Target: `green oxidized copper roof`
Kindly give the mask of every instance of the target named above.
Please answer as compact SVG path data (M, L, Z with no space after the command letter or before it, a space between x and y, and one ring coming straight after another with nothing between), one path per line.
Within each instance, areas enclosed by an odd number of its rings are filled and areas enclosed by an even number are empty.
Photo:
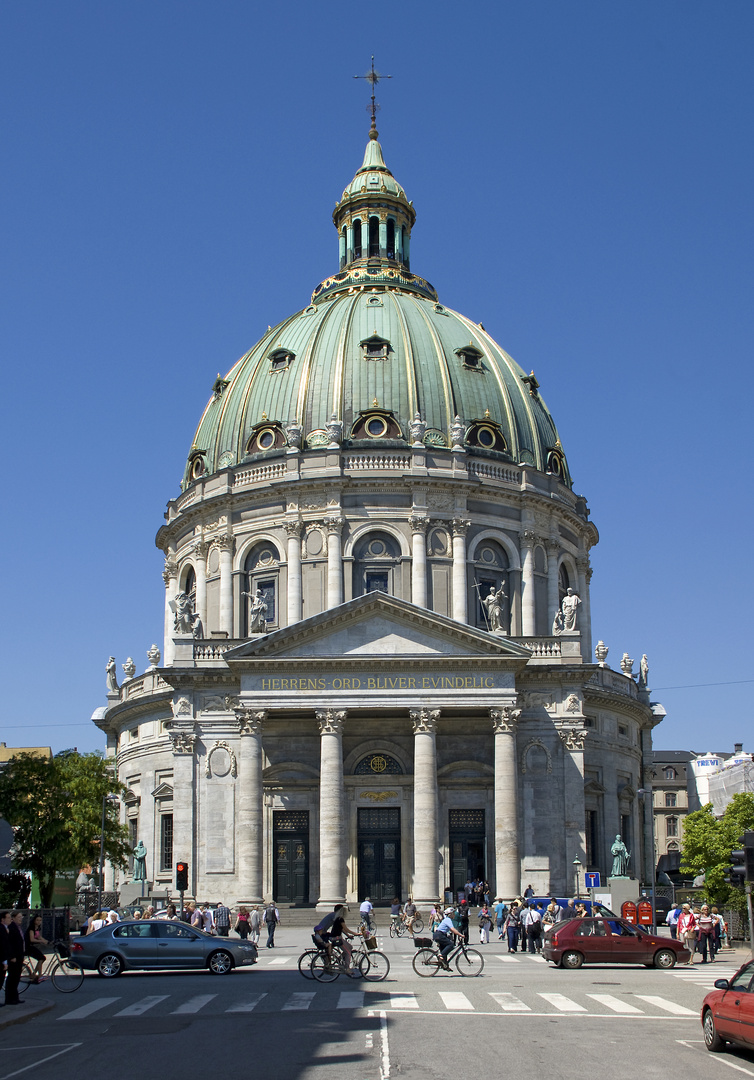
M408 203L403 187L395 179L385 163L381 146L377 140L375 131L375 137L370 139L367 144L362 165L357 171L351 183L344 189L341 201L355 195L385 192Z

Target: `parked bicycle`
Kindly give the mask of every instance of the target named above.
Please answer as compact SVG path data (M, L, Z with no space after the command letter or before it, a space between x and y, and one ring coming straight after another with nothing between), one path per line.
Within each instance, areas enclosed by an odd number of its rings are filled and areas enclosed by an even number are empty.
M429 938L415 938L414 943L417 949L412 964L415 972L422 977L433 977L440 971L450 970L450 964L454 961L457 972L462 975L468 977L480 975L484 967L484 958L476 949L470 948L462 941L449 954L445 963L440 951Z
M420 933L424 928L424 923L420 915L418 914L414 917L412 926L410 930L407 922L399 915L391 915L391 919L389 931L390 937L399 938L409 933L414 934Z
M63 940L56 940L51 943L52 952L46 959L40 977L36 973L36 962L27 957L24 962L18 988L19 995L23 995L29 986L49 978L56 990L66 993L75 991L81 986L84 980L84 971L78 963L70 958L70 951L68 945Z

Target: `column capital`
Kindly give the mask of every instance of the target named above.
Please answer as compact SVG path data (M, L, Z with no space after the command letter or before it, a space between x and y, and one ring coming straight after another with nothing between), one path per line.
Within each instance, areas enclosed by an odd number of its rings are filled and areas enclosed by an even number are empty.
M347 710L324 709L326 710L316 710L315 715L319 728L320 734L341 734L347 717Z
M232 535L224 534L214 537L214 545L221 551L227 550L228 551L233 552L234 544L234 539Z
M577 557L575 561L578 573L586 574L589 570L589 559L585 556Z
M521 542L523 547L531 549L538 543L542 542L540 537L534 532L530 530L526 530L521 533Z
M289 538L300 538L303 530L303 523L299 520L287 520L282 523L283 527Z
M163 579L167 588L171 579L177 577L178 571L178 565L176 559L169 555L165 560L163 575Z
M492 722L494 734L506 733L509 734L514 734L522 709L508 706L498 708L494 708L490 709L490 718Z
M545 545L548 556L554 556L560 553L561 547L559 540L555 538L549 538L545 540Z
M425 535L429 526L429 519L424 515L419 515L413 514L407 519L413 534L420 534Z
M206 540L198 540L193 545L191 549L193 555L200 560L206 560L211 545Z
M184 730L170 730L169 735L172 746L172 752L176 755L193 755L195 748L197 737L195 732Z
M262 726L268 717L268 710L255 710L251 708L242 706L235 706L234 711L238 727L239 734L242 736L249 735L260 735L262 730Z
M454 537L465 537L466 534L471 525L471 521L460 517L454 517L451 523L452 533Z
M338 515L329 515L324 517L323 523L328 532L340 534L346 523L344 518Z
M441 710L437 709L432 710L425 708L417 710L411 710L409 715L412 723L414 734L424 733L431 734L435 733Z
M588 731L586 727L570 727L568 728L559 728L559 735L564 747L568 751L583 751L585 747L585 742L587 737Z

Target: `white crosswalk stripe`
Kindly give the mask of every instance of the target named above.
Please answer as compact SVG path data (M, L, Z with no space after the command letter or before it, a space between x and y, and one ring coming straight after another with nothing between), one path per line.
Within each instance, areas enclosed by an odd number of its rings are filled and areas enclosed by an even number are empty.
M142 1015L159 1003L165 1000L168 995L155 995L145 997L115 1014L116 1017L123 1017L138 1016Z
M490 997L506 1012L527 1012L531 1011L530 1007L510 993L490 993Z
M282 966L293 962L294 958L285 956L279 956L271 959L265 966Z
M450 1010L456 1010L473 1011L474 1007L464 993L458 992L440 992L439 995L446 1008Z
M282 1007L282 1011L297 1011L309 1009L311 1003L315 996L315 992L295 992Z
M667 1012L677 1016L697 1016L697 1011L668 1000L663 997L655 995L647 995L637 994L636 997Z
M391 1008L398 1009L418 1009L419 1005L414 993L408 993L390 992Z
M337 1009L359 1009L364 1007L364 1003L365 993L361 991L349 991L345 992L341 992L339 997Z
M207 1005L212 1000L217 997L217 994L209 994L205 995L199 995L194 997L183 1003L173 1010L173 1015L180 1015L197 1013Z
M617 1013L627 1014L643 1014L642 1010L631 1004L609 994L598 994L588 993L586 996Z
M58 1020L69 1020L84 1019L105 1008L119 1001L120 997L105 997L95 999L80 1007L59 1017Z
M256 1007L267 995L266 993L260 993L249 998L242 1002L237 1002L231 1007L224 1011L228 1013L244 1013L253 1011Z
M564 995L557 993L540 993L536 995L542 998L555 1007L558 1011L568 1013L587 1012L586 1008Z
M517 964L522 962L516 957L507 955L496 955L496 959L504 963L515 963Z

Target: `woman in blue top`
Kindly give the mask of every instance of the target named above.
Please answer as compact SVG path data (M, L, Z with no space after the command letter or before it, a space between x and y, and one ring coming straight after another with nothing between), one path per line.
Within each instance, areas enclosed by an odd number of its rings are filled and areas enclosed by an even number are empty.
M445 909L443 918L434 932L433 937L440 947L441 961L444 968L449 970L449 965L447 961L447 957L453 947L452 935L457 936L463 940L464 935L454 927L452 918L455 912L455 908L449 907Z

